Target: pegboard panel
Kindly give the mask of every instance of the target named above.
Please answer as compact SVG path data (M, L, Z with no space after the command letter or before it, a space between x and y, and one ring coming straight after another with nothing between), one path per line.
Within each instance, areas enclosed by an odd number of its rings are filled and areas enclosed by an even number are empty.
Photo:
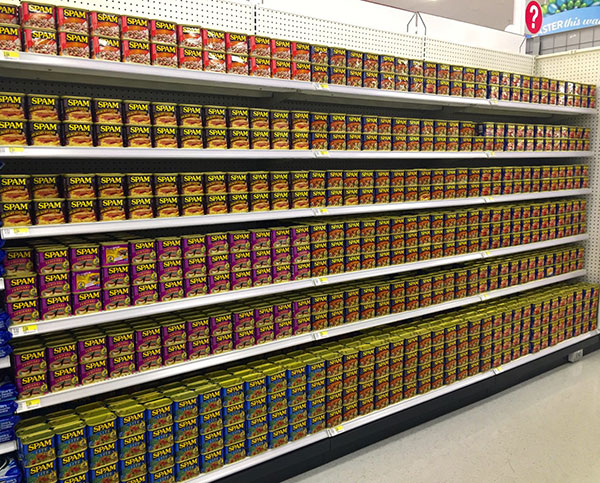
M594 84L598 82L598 67L600 60L600 49L594 50L577 51L546 55L536 57L535 64L535 75L551 77L559 79L567 79L572 81L590 83Z
M277 38L287 39L357 50L403 57L421 59L423 55L424 37L398 33L363 27L322 19L256 6L256 34Z
M529 55L525 55L473 47L445 41L429 38L425 38L425 60L444 63L455 64L472 67L477 67L531 75L534 67L534 57Z
M600 113L597 107L595 114L570 118L569 123L580 125L591 129L591 157L585 160L590 166L590 185L593 192L588 196L587 217L588 223L587 227L590 238L586 245L586 267L588 271L588 280L596 283L600 283L600 145ZM578 82L597 84L600 70L600 49L595 50L577 51L537 57L535 63L535 74L560 79L566 79Z
M254 33L254 6L249 3L240 3L223 0L176 0L172 1L156 0L62 0L62 4L85 8L85 9L134 15L151 18L163 19L185 24L200 25L204 27L225 30L232 32Z

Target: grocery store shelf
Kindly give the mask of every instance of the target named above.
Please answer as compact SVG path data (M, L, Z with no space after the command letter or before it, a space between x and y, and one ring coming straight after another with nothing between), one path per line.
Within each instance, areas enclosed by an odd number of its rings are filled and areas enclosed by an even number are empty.
M187 298L88 314L26 324L14 325L8 328L14 338L71 329L104 323L123 320L212 305L289 292L318 286L365 279L459 263L556 246L586 240L590 237L586 234L506 248L478 252L376 268L282 283L227 292Z
M245 476L242 472L261 464L272 461L271 466L261 467L262 471L252 476L268 474L266 481L275 481L279 473L284 473L273 460L284 455L299 450L324 439L340 437L349 431L360 428L385 418L422 405L432 410L426 403L437 399L444 400L443 397L490 379L497 374L496 370L491 370L451 384L408 399L346 422L338 426L308 436L295 442L289 443L256 456L246 458L233 464L225 466L212 472L203 474L187 481L195 483L209 483L235 475L240 478L235 481L251 481L255 479ZM558 352L569 347L579 345L585 340L598 336L598 329L566 341L533 354L527 355L513 362L522 365ZM321 455L326 459L313 465L314 466L330 461L353 450L349 448L343 451L340 447L320 448L330 454ZM292 464L299 464L301 459L296 460L292 458L280 463L287 467ZM390 429L390 434L399 431ZM332 445L338 440L331 439ZM288 467L285 474L290 475ZM432 419L430 415L426 420ZM314 459L319 462L319 457Z
M7 357L0 358L0 369L3 369L11 367L11 363L10 358L9 356L5 356Z
M347 324L341 326L294 336L250 347L150 370L44 395L36 398L19 401L18 413L52 406L128 387L160 380L265 354L315 341L338 336L358 331L444 311L553 284L586 275L586 269L568 273L502 289L496 290L435 305Z
M553 353L577 344L585 340L598 335L600 331L596 329L587 333L572 338L533 354L526 355L509 363L480 374L470 377L447 386L442 387L389 406L379 411L375 411L367 415L352 420L347 422L342 425L327 430L330 436L337 436L343 432L351 430L415 406L457 390L476 383L517 367L524 365Z
M16 441L8 441L10 442L0 443L0 454L5 454L10 453L17 450L17 445Z
M100 84L106 86L121 86L184 91L252 97L271 97L280 93L287 99L300 100L317 100L325 102L366 105L381 104L391 107L442 109L450 107L469 111L530 116L572 115L593 114L595 109L524 103L385 90L248 76L151 66L18 52L0 52L0 68L4 76L19 78L38 78L41 74L45 80Z
M124 231L164 229L192 226L207 226L227 224L326 216L353 215L399 211L429 209L443 209L453 206L468 206L489 203L497 203L588 195L591 189L575 189L566 190L479 197L379 204L333 207L254 212L217 215L208 215L116 221L29 226L0 228L0 238L5 239L23 239L40 237L61 236Z
M50 159L58 157L65 159L103 159L108 158L131 159L238 159L308 159L321 158L344 159L440 159L444 160L510 158L580 158L593 156L590 151L547 151L537 152L513 151L509 152L495 151L464 151L460 152L402 151L295 150L225 149L132 148L116 147L76 147L60 146L52 147L30 146L5 146L0 148L0 155L4 159Z

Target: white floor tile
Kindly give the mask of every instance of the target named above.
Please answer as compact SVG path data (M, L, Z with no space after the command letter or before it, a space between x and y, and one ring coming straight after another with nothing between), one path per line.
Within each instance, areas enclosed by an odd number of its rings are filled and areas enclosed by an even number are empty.
M374 482L447 483L494 482L600 482L600 459L598 453L600 446L600 351L587 356L579 363L565 365L497 395L375 444L292 479L288 483L346 482L351 483Z

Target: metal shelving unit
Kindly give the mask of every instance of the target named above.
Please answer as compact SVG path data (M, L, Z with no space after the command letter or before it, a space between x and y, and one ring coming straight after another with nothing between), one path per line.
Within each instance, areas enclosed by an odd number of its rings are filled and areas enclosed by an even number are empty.
M286 109L313 104L310 109L321 110L323 103L395 109L411 109L462 117L468 114L521 118L523 122L535 122L535 118L579 116L574 122L588 126L587 115L596 122L597 109L590 109L400 92L148 66L0 51L0 67L4 78L33 79L52 91L52 81L94 85L94 97L112 97L136 89L155 96L157 101L203 103L205 93L224 105L234 105L233 98L246 97ZM433 39L358 27L225 0L199 0L195 2L140 2L136 0L98 0L96 9L153 18L160 17L226 31L251 33L374 52L459 65L472 65L529 75L541 74L533 58L454 44ZM98 163L107 158L129 161L154 160L190 161L237 160L291 160L337 160L427 160L456 161L505 160L594 158L598 145L597 128L593 131L593 152L385 152L233 150L198 150L168 149L0 147L0 157L18 166L19 160L87 160ZM301 462L302 452L312 446L328 452L332 441L345 441L356 436L388 422L385 418L417 410L428 413L432 400L444 404L450 397L461 398L477 392L479 382L504 380L509 373L531 373L537 365L522 367L545 357L553 359L599 339L596 330L497 368L413 398L264 453L189 480L202 483L235 476L254 467L266 481L276 476L277 461ZM590 231L594 231L594 196L591 189L546 193L538 193L381 205L323 208L255 213L69 225L0 228L0 237L17 240L39 237L224 224L261 221L464 206L591 194ZM496 298L582 276L588 272L579 271L416 310L363 321L133 375L110 380L20 402L20 413L100 394L135 384L153 381L286 348ZM16 338L191 308L409 271L506 255L590 239L585 235L452 257L236 291L12 327L11 332ZM551 69L541 75L573 77L573 72ZM15 451L15 442L0 444L0 454ZM64 0L69 5L90 8L84 0ZM595 240L591 240L587 256L594 262ZM9 358L0 359L0 368L11 366ZM588 78L571 80L597 82L596 72ZM577 62L577 69L590 68L590 62ZM597 177L592 163L592 187ZM345 452L336 447L336 457ZM598 274L590 269L592 279Z
M11 76L35 78L41 74L48 80L86 83L157 89L175 89L201 93L256 97L270 97L274 94L285 95L286 99L301 100L317 100L323 102L341 102L365 105L381 102L390 107L442 109L449 107L469 111L526 116L538 115L545 116L559 115L568 116L595 113L594 109L513 102L393 91L307 82L227 74L124 63L16 52L2 52L0 56L0 68L4 76Z
M283 349L380 326L444 311L514 294L581 277L586 275L586 269L572 272L502 289L500 289L431 306L370 319L278 340L250 347L146 371L44 395L39 397L19 401L18 413L44 408L136 385L165 379L171 377L217 366L277 351Z
M517 246L484 251L390 266L313 278L227 292L156 303L88 314L26 324L14 325L8 328L14 339L35 334L41 334L134 318L242 300L262 296L278 294L319 286L352 281L418 270L523 252L588 240L588 234L574 236Z
M442 209L453 207L543 199L557 198L588 195L592 190L586 189L566 190L466 198L380 204L300 209L215 215L206 215L182 217L113 221L105 222L61 224L55 225L38 225L0 228L0 237L4 239L25 239L30 238L141 230L164 229L195 226L209 226L223 224L329 216L352 215L412 210L435 209Z

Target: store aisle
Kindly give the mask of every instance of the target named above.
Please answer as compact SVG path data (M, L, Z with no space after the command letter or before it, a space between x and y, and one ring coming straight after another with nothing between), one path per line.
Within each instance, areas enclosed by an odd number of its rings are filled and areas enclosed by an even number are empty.
M292 479L286 483L347 482L351 483L408 482L412 483L473 482L600 482L600 460L597 456L600 440L600 350L586 357L579 363L565 365L486 400L370 446L327 465Z

